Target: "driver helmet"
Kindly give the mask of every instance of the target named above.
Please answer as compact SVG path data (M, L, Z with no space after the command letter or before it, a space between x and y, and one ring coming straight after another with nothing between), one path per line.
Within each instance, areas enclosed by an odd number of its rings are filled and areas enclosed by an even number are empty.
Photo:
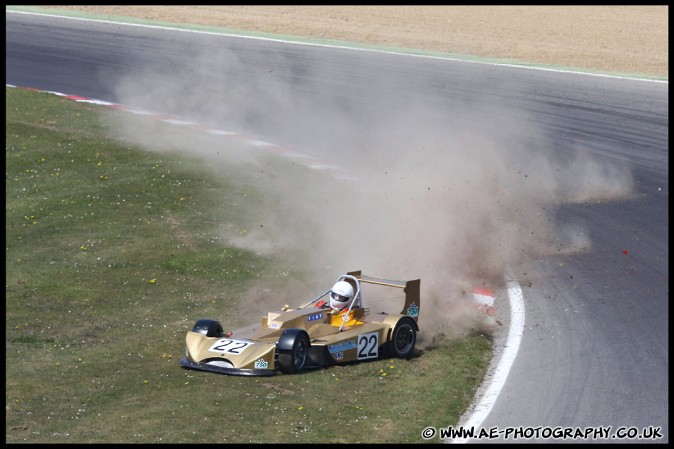
M348 306L354 295L354 290L351 284L345 281L339 281L335 283L330 292L330 307L338 309L343 309Z

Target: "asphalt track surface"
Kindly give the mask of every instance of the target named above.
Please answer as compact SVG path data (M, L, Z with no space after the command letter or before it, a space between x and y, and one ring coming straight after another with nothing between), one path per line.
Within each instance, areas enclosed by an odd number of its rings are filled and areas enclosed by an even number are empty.
M598 158L629 166L636 180L637 196L623 201L564 205L557 216L563 222L581 224L589 230L593 244L590 252L541 258L530 265L532 283L522 282L526 321L520 349L501 394L481 427L538 426L581 428L603 426L637 428L659 427L664 437L655 442L668 442L668 83L427 58L153 29L8 13L6 17L6 83L118 102L113 86L120 80L146 68L188 73L196 67L189 55L211 48L214 54L225 48L240 55L241 64L229 75L235 77L258 71L282 72L289 91L304 98L329 93L323 100L339 99L354 121L370 120L382 111L403 107L410 95L442 110L459 110L468 98L476 97L529 112L559 145L581 145ZM215 117L211 114L194 120L240 120L231 126L301 148L312 146L301 126L287 117ZM201 60L199 74L193 76L198 89L218 82L220 67ZM382 84L380 74L395 71L397 81ZM134 106L152 109L150 98ZM325 139L325 151L338 151ZM352 107L365 99L368 107Z

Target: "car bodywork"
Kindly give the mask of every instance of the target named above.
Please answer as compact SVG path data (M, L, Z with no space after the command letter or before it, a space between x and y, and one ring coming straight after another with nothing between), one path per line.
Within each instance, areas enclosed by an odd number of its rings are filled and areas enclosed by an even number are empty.
M355 294L348 307L341 312L316 307L322 298L329 294L329 290L295 309L285 306L279 311L270 312L262 317L261 324L226 333L218 321L207 319L199 320L186 335L186 356L179 361L182 367L234 375L263 376L275 375L278 370L284 373L296 373L308 368L387 357L407 358L412 354L416 341L420 303L420 280L396 281L366 276L359 271L354 271L338 277L354 286ZM362 284L371 284L404 290L404 304L400 313L372 312L364 305L361 288Z

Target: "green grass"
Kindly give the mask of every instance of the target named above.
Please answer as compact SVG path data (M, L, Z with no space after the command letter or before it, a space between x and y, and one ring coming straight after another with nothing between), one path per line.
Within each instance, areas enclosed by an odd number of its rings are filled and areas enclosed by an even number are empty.
M257 282L275 286L302 276L304 267L288 270L289 254L266 256L226 245L220 229L224 222L241 233L253 225L256 204L264 202L252 181L244 185L240 176L215 176L201 161L164 153L155 153L109 138L107 115L121 112L73 102L56 96L6 88L6 441L35 443L276 442L422 442L420 431L429 426L444 427L455 423L470 402L489 362L492 347L489 338L479 334L429 350L410 360L383 360L265 378L234 377L184 370L177 364L184 351L184 336L198 318L211 317L239 324L236 312L242 293Z

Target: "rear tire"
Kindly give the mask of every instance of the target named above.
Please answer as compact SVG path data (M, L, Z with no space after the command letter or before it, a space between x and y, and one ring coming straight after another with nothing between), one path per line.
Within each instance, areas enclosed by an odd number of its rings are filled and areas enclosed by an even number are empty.
M390 353L393 357L400 358L407 358L412 355L416 342L416 324L411 318L401 318L398 322L393 330L389 344Z
M278 361L280 370L285 374L294 374L298 373L304 369L307 360L310 343L305 334L300 333L295 336L291 350L279 350Z
M192 330L192 332L200 333L208 337L220 337L224 335L224 331L221 325L218 321L207 319L202 319L197 321Z

